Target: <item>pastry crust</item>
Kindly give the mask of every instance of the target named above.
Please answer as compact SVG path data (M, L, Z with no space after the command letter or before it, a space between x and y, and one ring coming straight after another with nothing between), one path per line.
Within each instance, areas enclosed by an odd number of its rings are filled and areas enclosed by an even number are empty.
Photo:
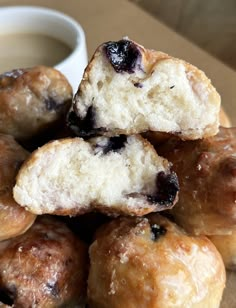
M15 178L20 166L23 162L30 154L25 150L18 144L16 142L12 136L0 134L0 241L5 240L23 233L32 225L34 221L36 216L26 210L17 204L13 198L12 190L15 183Z
M89 250L90 260L90 268L88 282L88 297L89 307L103 308L110 307L116 308L121 307L133 308L140 307L161 308L179 307L184 308L191 307L200 308L204 307L213 308L219 307L225 283L225 271L223 262L220 255L212 243L205 236L191 237L173 223L157 214L153 214L144 218L121 218L113 221L99 229L96 237Z
M124 39L117 42L107 42L97 48L85 72L77 93L74 98L73 107L68 117L68 124L78 136L104 135L113 136L119 134L127 134L141 133L147 131L155 131L175 134L184 139L196 139L214 135L218 132L220 103L220 96L204 73L187 62L172 57L162 52L146 49L142 46L128 39Z
M124 214L140 216L155 211L164 210L173 206L177 202L179 186L176 174L171 171L168 161L158 156L150 143L138 135L128 136L124 135L110 138L100 137L92 139L87 142L80 138L71 138L55 141L47 144L35 151L23 165L18 174L14 191L14 197L17 202L33 213L42 214L49 213L59 215L76 215L95 210L112 215Z
M84 302L86 294L87 264L87 247L77 238L73 234L63 223L52 218L46 217L39 217L34 224L24 235L0 243L0 299L10 306L27 308L34 307L40 308L63 307L80 307Z
M64 76L58 71L52 68L41 66L31 68L14 70L0 75L0 133L10 134L15 137L16 140L22 142L30 139L48 130L49 131L59 124L57 123L63 120L71 105L72 95L72 88Z
M175 138L169 140L156 148L159 154L167 158L173 165L173 170L177 173L180 184L180 189L179 200L175 207L171 213L178 224L185 228L189 232L194 234L217 235L231 234L232 231L236 229L235 187L236 183L236 128L225 128L221 127L219 134L213 137L201 140L184 142Z

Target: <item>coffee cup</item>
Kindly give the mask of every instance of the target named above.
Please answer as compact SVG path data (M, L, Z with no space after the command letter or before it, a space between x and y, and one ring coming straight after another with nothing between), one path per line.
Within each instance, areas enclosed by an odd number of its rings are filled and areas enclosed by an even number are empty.
M72 86L75 93L82 78L83 72L87 64L87 53L85 35L83 29L79 23L72 18L58 11L42 7L28 6L11 6L0 8L0 73L18 68L23 68L38 65L42 65L53 66L64 74L67 78Z

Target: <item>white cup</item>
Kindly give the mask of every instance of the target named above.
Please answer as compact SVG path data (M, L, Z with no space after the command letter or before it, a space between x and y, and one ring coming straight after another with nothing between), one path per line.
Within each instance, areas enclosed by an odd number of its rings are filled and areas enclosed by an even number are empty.
M69 46L72 50L68 57L55 65L55 68L62 72L67 78L72 86L74 92L76 92L83 75L84 70L87 64L87 53L85 35L81 25L76 21L70 17L60 12L47 8L32 6L12 6L8 7L4 7L0 8L0 34L32 33L47 35L59 40Z

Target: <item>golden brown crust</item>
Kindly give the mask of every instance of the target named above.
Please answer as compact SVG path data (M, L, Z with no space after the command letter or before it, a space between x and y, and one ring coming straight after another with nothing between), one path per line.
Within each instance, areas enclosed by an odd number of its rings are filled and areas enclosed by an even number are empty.
M236 220L235 194L236 176L236 159L235 155L236 149L236 128L221 128L219 134L211 138L195 141L184 142L173 138L156 148L158 153L173 163L173 170L177 173L180 183L180 189L179 200L175 207L171 212L178 223L190 232L196 234L217 235L230 234L232 230L235 230Z
M225 283L225 271L222 259L212 243L205 237L191 237L175 225L166 219L156 214L152 214L146 218L122 218L114 220L108 224L103 226L98 230L95 241L90 247L90 259L91 263L88 282L88 300L91 307L101 308L112 307L148 307L152 308L157 307L210 307L214 308L219 306Z
M18 205L13 198L12 191L13 187L15 183L15 177L21 164L29 156L28 152L24 150L21 146L16 143L12 136L0 134L0 241L5 240L23 233L31 226L34 221L36 216L26 210Z
M58 71L52 68L41 66L31 68L14 70L0 75L0 99L1 103L0 108L0 132L12 135L19 141L24 141L36 136L48 129L49 131L61 121L67 112L71 104L72 94L72 89L65 77Z
M58 221L51 217L39 217L31 228L25 234L5 242L0 242L0 289L3 291L0 294L0 301L4 292L5 297L14 304L14 307L22 307L26 308L35 307L76 307L84 302L85 296L85 292L87 269L87 250L85 245L77 238L72 233L62 222Z

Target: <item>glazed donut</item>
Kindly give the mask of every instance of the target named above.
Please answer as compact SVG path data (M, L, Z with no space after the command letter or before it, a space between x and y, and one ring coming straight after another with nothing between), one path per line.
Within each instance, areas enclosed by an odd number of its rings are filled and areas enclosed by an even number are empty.
M58 124L64 117L71 105L72 93L72 89L65 77L58 71L52 68L41 66L31 68L14 70L0 75L0 133L10 134L15 137L16 140L21 142L31 139L36 136L58 125Z
M176 222L189 232L194 234L217 235L231 234L232 230L236 230L236 209L235 205L236 195L235 189L236 183L236 128L225 128L221 127L218 135L206 139L186 142L172 138L165 143L156 148L159 154L166 158L173 163L173 170L177 173L180 184L180 189L179 200L174 209L169 212L173 215Z
M87 247L77 238L73 234L63 223L52 218L46 217L41 217L36 220L34 225L24 234L7 241L0 242L0 299L3 303L11 306L28 308L33 307L41 308L60 307L80 307L84 302L86 294L87 264Z
M91 139L87 142L80 138L64 139L48 143L33 153L29 159L22 166L18 174L14 191L14 197L17 202L35 214L78 215L86 212L97 211L113 215L121 214L141 216L150 212L163 210L173 207L177 200L179 187L176 174L171 171L168 161L158 156L150 143L138 135L125 136L125 135L113 137L99 137Z
M191 237L169 220L157 214L153 214L145 218L124 217L112 221L98 230L96 237L89 250L90 260L90 266L88 282L88 297L89 307L104 308L116 308L125 307L134 308L138 307L161 308L179 307L183 308L196 307L201 307L215 308L219 307L225 283L225 270L222 258L212 243L205 236Z
M231 234L225 235L216 235L208 236L215 246L220 253L222 257L226 268L230 270L236 270L236 230L233 230Z
M27 211L16 203L14 199L13 200L12 190L15 183L15 178L20 166L23 162L30 154L25 150L14 140L12 136L0 134L0 241L16 236L23 233L31 226L35 219L35 215Z
M220 96L202 71L184 61L172 57L164 53L147 49L131 40L125 38L116 42L107 42L98 47L87 68L73 102L73 107L68 116L68 124L75 133L79 136L103 135L112 136L120 134L130 135L148 131L169 132L179 135L183 139L195 139L214 135L218 132L220 104Z

